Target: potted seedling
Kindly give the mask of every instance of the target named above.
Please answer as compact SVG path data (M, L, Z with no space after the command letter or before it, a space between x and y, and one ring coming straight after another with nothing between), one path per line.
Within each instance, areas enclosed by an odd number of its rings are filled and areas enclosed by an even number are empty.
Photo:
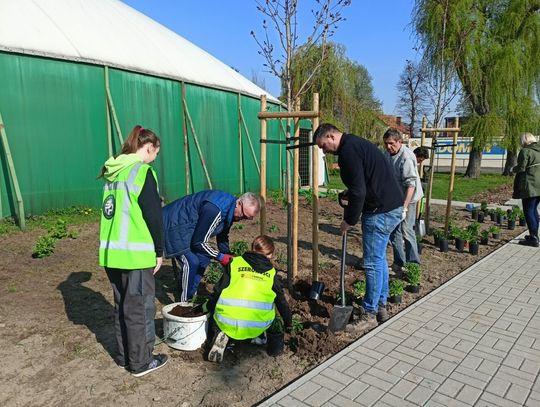
M515 228L516 223L517 215L514 211L512 211L508 213L508 229L510 230L514 230Z
M472 255L478 255L479 244L478 243L478 236L474 235L471 235L469 238L469 253Z
M390 281L389 286L389 294L388 301L395 304L398 304L402 302L402 296L405 286L405 285L404 281L397 279L395 279Z
M422 236L418 235L416 235L416 240L418 253L419 255L421 254L423 249Z
M496 213L494 209L488 209L487 212L489 214L490 218L490 220L494 222L495 220L496 222Z
M455 246L458 251L461 252L463 251L465 243L465 239L466 240L464 236L465 232L464 230L457 227L454 229L452 233L455 239Z
M505 212L500 208L496 208L495 210L496 218L496 223L501 226L504 218Z
M481 235L480 242L483 245L487 245L489 241L489 230L484 230L479 234Z
M362 280L360 280L353 283L353 294L355 301L359 304L361 304L362 300L365 295L366 286L366 282Z
M444 232L440 229L433 229L432 232L434 240L434 245L438 247L439 246L439 242L440 238L443 234Z
M266 332L267 340L267 354L270 356L276 356L280 355L283 351L284 347L284 325L283 321L281 317L276 315L275 319L269 327Z
M414 293L418 293L420 288L421 268L419 264L410 262L404 265L405 271L405 275L406 279L409 284L407 288L410 292Z
M472 209L471 216L473 220L477 221L478 219L479 209L476 207Z
M479 223L483 223L484 221L485 214L484 211L479 211L478 213L477 220Z
M499 239L500 233L500 228L497 226L493 226L495 225L491 226L490 227L488 231L493 235L491 236L495 239Z
M448 238L442 229L439 238L439 248L441 252L448 252Z
M485 213L487 212L487 201L482 201L480 205L480 210Z

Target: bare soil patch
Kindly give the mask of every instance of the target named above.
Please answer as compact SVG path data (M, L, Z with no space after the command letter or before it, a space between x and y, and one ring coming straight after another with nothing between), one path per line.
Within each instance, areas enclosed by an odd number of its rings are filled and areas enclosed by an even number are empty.
M75 240L64 239L58 242L55 253L49 258L33 259L30 253L42 230L3 236L0 248L0 370L0 406L109 405L121 406L148 405L181 406L247 406L256 403L360 337L372 327L358 327L333 335L326 330L338 289L341 240L338 228L343 212L337 203L322 199L320 207L320 278L327 286L318 302L307 301L311 281L311 207L304 202L300 207L299 274L292 292L286 292L292 310L304 322L304 330L294 335L286 335L286 351L276 358L267 356L264 348L245 342L235 342L227 349L224 362L218 365L205 361L202 350L187 352L175 350L162 343L156 345L156 351L168 354L170 358L168 366L141 379L134 378L114 364L112 357L115 351L112 291L104 271L97 265L98 224L75 227L80 237ZM501 238L481 247L478 256L458 252L452 247L449 253L442 253L432 245L433 238L425 237L422 255L423 279L420 294L403 293L403 304L388 304L388 311L393 315L399 312L523 231L523 226L512 231L502 228ZM268 227L277 244L276 263L281 278L286 286L286 211L280 206L269 202ZM159 311L164 305L174 302L174 281L171 264L167 261L157 277L156 301L158 308L156 319L157 333L162 336L162 318ZM357 226L350 235L347 262L347 287L364 276L358 267L361 257L361 235ZM249 243L259 232L259 225L254 222L232 230L231 241L243 240ZM453 211L457 225L464 226L472 221L467 211ZM443 225L444 207L434 207L432 226ZM200 291L211 291L211 285L204 285ZM389 248L388 257L390 264L393 256Z

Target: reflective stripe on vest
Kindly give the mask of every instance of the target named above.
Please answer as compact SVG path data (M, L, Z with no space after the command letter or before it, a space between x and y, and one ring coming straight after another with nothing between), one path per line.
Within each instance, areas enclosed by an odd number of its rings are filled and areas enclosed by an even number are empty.
M121 207L118 212L113 215L109 229L100 231L100 265L116 268L127 269L147 268L155 266L156 257L154 244L139 207L135 207L137 198L142 190L142 185L138 185L136 182L143 163L139 162L133 165L129 172L125 181L107 182L104 186L104 200L109 194L114 196L115 200L121 200ZM137 234L137 241L130 241L130 224L134 229L133 233ZM144 184L146 177L146 171L138 182ZM102 223L104 216L102 212ZM136 225L131 223L137 221ZM114 236L116 230L118 235Z
M245 339L257 337L269 327L275 318L274 300L276 295L272 289L274 281L275 269L273 268L263 273L256 272L242 257L235 257L230 266L231 274L230 285L223 290L217 303L214 315L214 319L219 328L230 337L234 339Z

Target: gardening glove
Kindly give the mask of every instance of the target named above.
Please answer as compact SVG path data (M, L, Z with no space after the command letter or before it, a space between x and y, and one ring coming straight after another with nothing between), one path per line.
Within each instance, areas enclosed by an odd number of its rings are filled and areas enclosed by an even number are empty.
M403 210L401 218L401 221L404 221L406 219L407 215L408 208L406 207L404 207Z
M229 254L223 254L220 260L218 257L218 259L219 263L223 266L226 266L232 262L233 258L233 256Z

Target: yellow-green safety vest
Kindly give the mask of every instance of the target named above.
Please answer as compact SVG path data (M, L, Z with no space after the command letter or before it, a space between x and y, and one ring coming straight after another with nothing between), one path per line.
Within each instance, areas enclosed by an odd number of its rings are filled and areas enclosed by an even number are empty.
M241 257L235 257L230 265L231 276L229 286L222 291L215 308L214 319L218 327L231 338L240 340L254 338L263 333L271 324L275 318L274 300L277 294L272 290L276 270L274 268L262 273L255 271L246 260Z
M142 190L149 168L157 182L156 174L150 166L142 162L138 162L121 171L114 182L106 182L103 193L103 201L100 228L99 264L106 267L130 270L156 267L156 255L153 240L138 204L138 198Z

